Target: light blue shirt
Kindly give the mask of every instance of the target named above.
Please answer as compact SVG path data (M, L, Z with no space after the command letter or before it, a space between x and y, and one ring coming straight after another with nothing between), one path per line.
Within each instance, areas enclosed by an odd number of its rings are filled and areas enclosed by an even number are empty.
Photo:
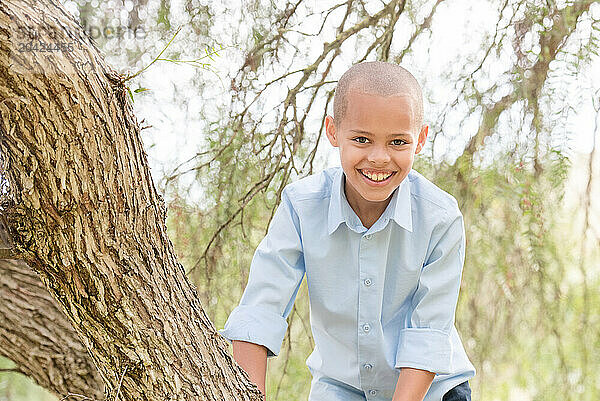
M302 280L306 273L309 297L311 325L315 346L306 363L313 377L308 401L392 400L401 367L410 367L437 373L424 401L440 401L447 390L475 376L475 368L468 359L454 324L465 252L465 236L462 216L455 199L413 169L396 190L384 213L369 229L365 228L348 203L343 190L345 177L341 167L333 167L290 184L283 190L281 202L269 226L268 232L257 248L251 264L248 282L239 305L233 310L220 334L228 340L241 340L266 346L269 358L278 355L287 327L287 319Z

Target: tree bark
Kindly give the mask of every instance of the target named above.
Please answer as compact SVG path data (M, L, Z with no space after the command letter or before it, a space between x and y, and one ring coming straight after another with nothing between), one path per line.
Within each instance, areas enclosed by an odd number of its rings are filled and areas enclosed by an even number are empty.
M85 348L71 325L41 282L37 274L22 261L12 260L0 260L0 354L13 361L16 365L15 370L30 377L39 385L61 397L71 394L81 394L100 401L104 398L103 391L104 385Z
M228 353L227 346L203 311L195 291L178 261L166 233L164 205L152 182L136 119L128 102L123 78L104 63L95 47L70 15L55 1L14 0L0 3L0 157L5 188L2 192L2 213L16 252L37 272L52 296L56 299L82 340L105 383L108 399L140 400L260 400L260 393Z

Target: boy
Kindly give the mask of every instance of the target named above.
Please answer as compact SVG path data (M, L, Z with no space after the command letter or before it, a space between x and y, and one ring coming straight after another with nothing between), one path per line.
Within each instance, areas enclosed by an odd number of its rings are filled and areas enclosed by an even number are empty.
M278 355L287 327L286 322L301 282L306 272L315 347L306 362L312 377L309 401L362 401L366 400L407 401L470 401L469 379L476 373L464 350L454 325L455 313L464 259L465 238L462 217L455 199L412 170L414 155L420 152L426 141L428 126L424 125L421 89L414 77L400 66L382 62L365 62L353 66L338 81L334 99L334 117L326 117L326 134L332 145L339 148L341 165L302 179L287 186L265 237L255 252L247 285L239 305L233 310L220 334L233 343L234 358L265 395L266 358Z

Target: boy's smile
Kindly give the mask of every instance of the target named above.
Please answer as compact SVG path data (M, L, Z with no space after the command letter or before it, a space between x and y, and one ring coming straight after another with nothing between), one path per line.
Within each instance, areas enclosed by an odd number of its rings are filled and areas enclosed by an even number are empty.
M335 125L333 118L328 115L325 122L327 135L332 145L339 148L342 167L346 176L345 191L348 202L366 227L370 227L384 211L388 204L392 193L406 177L411 169L414 161L414 155L420 152L425 143L428 126L419 127L413 112L413 98L406 94L383 96L365 93L354 90L347 94L347 107L343 119L339 125Z

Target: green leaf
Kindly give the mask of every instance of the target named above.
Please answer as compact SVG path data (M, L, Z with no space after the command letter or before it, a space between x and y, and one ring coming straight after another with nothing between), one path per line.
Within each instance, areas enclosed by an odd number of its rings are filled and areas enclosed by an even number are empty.
M138 93L150 90L147 88L143 88L141 87L134 90L135 93Z
M129 87L127 85L126 88L132 101L133 104L134 101L133 95Z

